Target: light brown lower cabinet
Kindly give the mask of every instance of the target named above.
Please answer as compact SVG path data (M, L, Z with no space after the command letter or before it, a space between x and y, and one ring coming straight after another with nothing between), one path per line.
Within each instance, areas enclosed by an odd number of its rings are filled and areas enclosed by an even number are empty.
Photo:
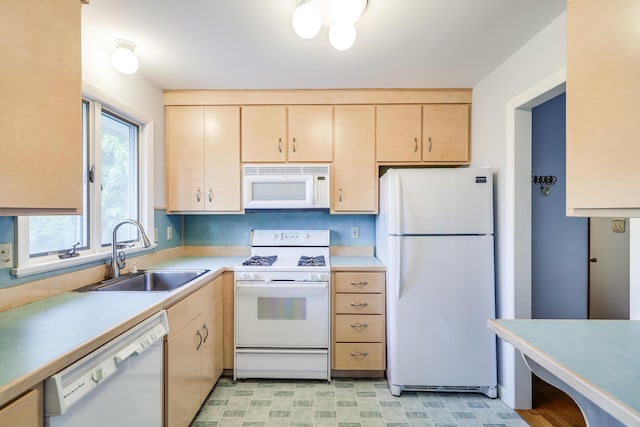
M386 368L385 347L385 272L354 271L334 272L333 283L333 355L332 364L333 376L349 376L361 373L370 376L383 376Z
M223 368L223 334L222 330L223 320L223 278L219 277L171 307L167 310L170 331L165 346L165 418L167 427L177 427L188 426L220 376Z
M43 425L42 398L41 389L34 389L27 392L10 403L0 408L0 426L40 427Z

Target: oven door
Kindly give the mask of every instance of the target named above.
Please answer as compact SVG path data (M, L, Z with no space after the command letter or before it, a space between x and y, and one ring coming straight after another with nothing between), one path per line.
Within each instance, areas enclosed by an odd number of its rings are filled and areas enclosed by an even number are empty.
M255 347L274 348L288 347L293 348L329 348L329 282L294 282L284 281L264 282L236 281L235 337L236 347L241 348Z

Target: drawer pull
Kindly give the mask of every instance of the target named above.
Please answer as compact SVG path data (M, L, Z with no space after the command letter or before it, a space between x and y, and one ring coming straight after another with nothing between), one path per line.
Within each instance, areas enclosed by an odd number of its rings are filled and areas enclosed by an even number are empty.
M349 283L353 286L358 287L362 287L368 284L368 282L366 281L352 281Z
M351 355L352 357L362 359L368 356L368 353L366 352L356 353L358 352L351 352Z
M350 326L355 329L363 329L369 326L368 325L367 323L351 323L351 325Z
M368 303L366 302L362 302L364 303L350 303L351 306L355 308L362 308L368 306Z

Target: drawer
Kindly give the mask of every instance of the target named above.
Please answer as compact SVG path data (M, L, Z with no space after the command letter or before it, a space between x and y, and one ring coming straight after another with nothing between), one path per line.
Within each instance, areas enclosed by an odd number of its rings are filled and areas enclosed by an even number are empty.
M384 348L382 343L336 343L334 348L335 362L334 369L339 370L385 370L384 355Z
M335 342L383 342L383 329L382 315L335 315Z
M208 307L212 305L214 294L214 287L212 283L209 283L167 309L167 313L169 324L169 331L168 338L172 337L174 333L178 332L192 320Z
M384 307L384 294L368 294L358 293L344 294L335 294L335 312L341 314L382 314Z
M343 292L348 293L382 293L384 290L385 274L381 272L344 272L344 273L335 273L335 290L339 293Z

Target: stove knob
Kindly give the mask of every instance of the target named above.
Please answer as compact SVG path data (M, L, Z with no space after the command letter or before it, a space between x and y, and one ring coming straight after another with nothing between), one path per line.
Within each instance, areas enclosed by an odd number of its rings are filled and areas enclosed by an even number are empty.
M304 239L309 239L311 237L310 234L305 234L304 237Z
M310 274L310 281L318 281L319 279L318 275L316 274Z
M278 239L278 234L273 234L272 237L275 241L276 240Z

